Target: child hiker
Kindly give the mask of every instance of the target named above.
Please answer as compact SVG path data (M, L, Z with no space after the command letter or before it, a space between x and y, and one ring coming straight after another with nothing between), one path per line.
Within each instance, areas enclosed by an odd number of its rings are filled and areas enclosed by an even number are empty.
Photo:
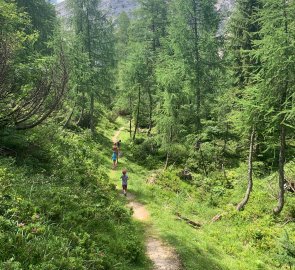
M125 168L122 172L122 174L120 178L122 179L122 183L123 193L126 197L127 193L127 184L128 178L127 171Z
M113 150L112 158L113 164L113 168L116 168L117 164L118 153L118 149L116 145L115 143L112 150Z

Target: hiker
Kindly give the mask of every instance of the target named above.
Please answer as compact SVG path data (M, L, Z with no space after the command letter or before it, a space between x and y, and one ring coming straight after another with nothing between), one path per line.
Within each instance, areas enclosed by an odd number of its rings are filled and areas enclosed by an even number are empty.
M116 144L117 146L120 151L121 141L120 139L119 142L118 140Z
M113 164L113 168L116 168L118 159L118 149L116 144L115 142L112 149L113 151L112 158Z
M118 141L117 141L116 145L118 150L117 157L117 164L118 162L118 158L122 156L122 152L120 150L121 144L121 140L120 140Z
M127 182L128 178L127 171L125 168L122 172L122 174L120 178L122 179L122 183L123 193L126 197L127 195Z

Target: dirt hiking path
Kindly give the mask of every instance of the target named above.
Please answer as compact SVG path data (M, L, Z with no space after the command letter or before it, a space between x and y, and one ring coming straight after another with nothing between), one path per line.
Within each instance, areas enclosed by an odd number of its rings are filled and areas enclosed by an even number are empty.
M142 222L147 223L146 236L147 234L145 246L146 244L147 255L154 264L153 270L181 270L181 264L178 256L175 250L170 246L163 242L156 233L151 224L149 223L150 219L150 215L148 211L144 205L136 201L136 197L132 193L128 192L127 198L128 202L128 207L133 208L133 218ZM115 134L112 139L113 142L116 142L120 133L124 129L122 126Z

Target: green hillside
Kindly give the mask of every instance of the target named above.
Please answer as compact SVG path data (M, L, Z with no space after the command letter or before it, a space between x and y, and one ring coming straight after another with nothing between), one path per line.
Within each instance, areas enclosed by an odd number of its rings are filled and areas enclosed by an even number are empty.
M237 0L229 18L217 11L217 0L138 0L137 7L132 13L122 13L114 19L102 10L100 0L65 0L62 13L48 0L0 0L0 269L7 270L65 270L69 269L152 270L293 270L295 263L295 135L294 129L295 111L295 2L291 0ZM139 209L146 213L146 218L142 220L136 217Z

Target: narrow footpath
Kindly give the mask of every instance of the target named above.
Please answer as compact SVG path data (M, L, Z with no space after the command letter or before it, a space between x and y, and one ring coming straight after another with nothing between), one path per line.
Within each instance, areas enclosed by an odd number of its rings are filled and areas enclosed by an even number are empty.
M128 207L133 208L133 218L147 224L146 229L146 244L145 242L146 247L147 255L150 259L153 262L154 266L153 270L180 270L182 269L180 261L178 256L176 252L172 247L165 243L163 241L157 234L150 221L150 216L149 212L144 205L138 202L135 197L133 193L128 192L127 201L128 199ZM124 128L122 126L115 134L112 139L113 143L117 142L118 137L120 133Z

